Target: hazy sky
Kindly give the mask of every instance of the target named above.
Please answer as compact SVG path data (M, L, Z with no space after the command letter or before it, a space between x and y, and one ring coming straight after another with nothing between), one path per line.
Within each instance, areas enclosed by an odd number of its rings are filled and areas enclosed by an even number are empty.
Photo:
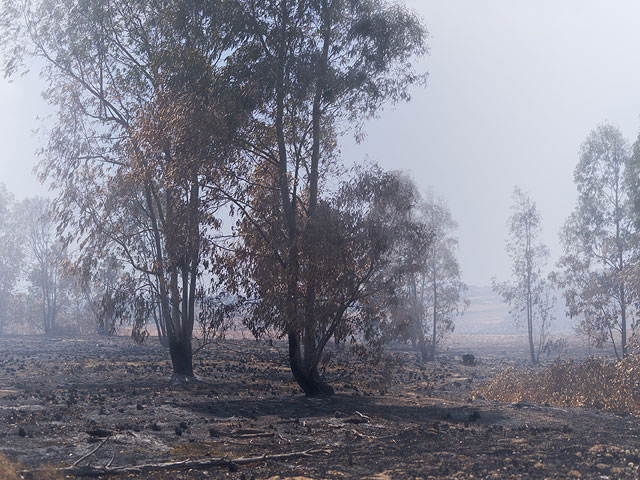
M367 124L368 138L362 145L343 145L344 155L356 158L368 156L388 168L408 169L421 187L431 188L446 199L459 225L460 259L466 282L486 286L494 275L506 281L510 270L504 247L513 186L518 185L530 194L537 203L543 222L544 240L552 250L551 268L561 252L557 233L574 206L576 194L572 176L581 143L598 123L608 121L618 126L631 142L636 138L640 124L640 1L620 1L412 0L407 3L421 14L430 33L430 54L420 65L430 73L427 88L415 91L411 103L384 111L380 119Z
M503 248L513 187L518 184L536 200L543 219L544 239L551 249L554 263L559 253L558 230L574 206L576 195L572 177L581 142L595 125L606 120L618 126L631 142L636 138L640 125L640 1L540 0L408 0L408 4L422 15L430 33L430 55L419 65L430 74L427 88L414 91L412 102L384 110L380 119L367 123L368 138L360 146L346 138L341 150L348 161L370 158L389 168L409 170L421 188L431 188L447 200L459 225L460 259L467 283L487 286L494 275L503 281L509 274L509 263ZM46 115L46 106L40 97L37 78L17 79L12 85L0 80L0 179L18 198L47 192L31 174L40 140L30 132L40 124L35 118Z

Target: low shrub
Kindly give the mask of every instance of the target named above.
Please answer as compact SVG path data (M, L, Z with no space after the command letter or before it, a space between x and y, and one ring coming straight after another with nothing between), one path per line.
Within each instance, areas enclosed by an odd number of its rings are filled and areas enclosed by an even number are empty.
M528 402L558 406L587 407L610 411L616 413L640 416L640 355L633 355L619 362L593 357L581 362L556 360L553 364L542 370L507 368L497 374L494 378L482 385L475 391L475 395L503 402Z
M0 480L22 480L23 477L19 474L20 465L12 462L2 455L0 455Z

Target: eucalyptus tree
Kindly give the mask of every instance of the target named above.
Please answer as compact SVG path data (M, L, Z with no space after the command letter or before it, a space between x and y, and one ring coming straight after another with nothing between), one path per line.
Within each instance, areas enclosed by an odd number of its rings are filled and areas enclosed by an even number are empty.
M633 218L630 214L631 199L629 194L630 156L629 148L620 131L612 125L602 124L590 133L581 147L580 160L575 170L574 178L578 191L578 200L576 208L565 224L561 238L565 250L559 264L562 269L561 284L565 290L565 298L571 315L580 317L585 330L591 332L597 344L604 344L607 340L611 342L618 357L627 355L627 330L633 326L633 289L630 284L632 280L629 274L634 264L635 250L633 241L634 233ZM615 343L618 334L620 339L620 353Z
M33 286L37 290L41 309L42 321L40 327L46 335L52 335L58 330L57 321L67 282L64 269L68 258L66 247L56 235L56 229L52 215L52 206L47 199L37 197L24 199L19 206L19 211L22 218L28 265L26 265L27 277Z
M24 269L23 259L25 255L23 231L19 226L18 216L16 210L16 203L13 195L0 183L0 334L4 333L5 327L10 320L7 315L10 310L16 288Z
M401 324L399 335L405 334L407 339L419 346L423 363L435 359L437 347L447 333L454 330L454 319L467 308L469 302L462 297L467 287L461 279L461 270L456 254L458 241L454 234L457 226L445 201L430 195L425 198L421 197L414 209L414 223L418 228L397 233L404 237L397 260L406 265L400 284L401 293L391 312L395 322Z
M273 245L278 241L284 250L288 239L282 235L286 227L276 214L279 204L278 189L263 190L260 186L252 199L251 208L265 216L244 217L238 226L241 239L231 256L229 281L237 292L243 292L251 299L245 323L256 336L275 329L290 335L291 320L285 313L294 299L305 350L305 358L296 358L299 353L292 348L298 345L290 340L290 360L295 379L307 395L324 395L333 393L332 388L321 379L319 370L325 347L332 337L338 342L356 344L361 353L376 357L382 354L382 346L405 330L409 324L400 324L387 314L401 297L399 281L412 266L398 256L407 238L402 232L419 231L421 226L415 222L413 212L417 202L414 189L408 188L404 177L394 172L385 172L376 167L360 171L342 184L337 192L319 201L313 228L307 225L299 234L297 295L293 300L288 296L286 263L280 254L273 251ZM276 180L270 175L254 183L262 185ZM311 305L308 284L312 282L314 296ZM313 309L315 323L309 324L309 308Z
M458 240L454 235L457 225L447 205L440 199L430 198L421 203L420 212L432 234L424 268L420 273L420 301L422 306L427 309L428 315L423 317L423 328L428 326L430 320L430 346L425 357L423 349L423 360L434 360L437 345L447 331L452 331L454 327L453 322L456 316L460 315L468 306L468 302L462 297L467 287L461 279L462 272L456 254Z
M327 296L322 258L312 253L323 241L327 222L340 217L339 211L329 208L328 186L336 184L334 174L341 169L336 146L338 134L361 119L376 115L383 103L409 99L409 86L422 82L424 76L416 74L411 62L425 52L425 28L413 13L401 5L380 0L247 0L235 2L237 18L243 19L247 41L232 57L238 71L251 72L249 86L265 100L254 111L253 120L242 140L248 165L239 186L244 192L233 196L244 223L240 231L245 245L252 244L252 249L243 247L251 288L262 294L250 317L264 328L274 327L288 337L291 370L297 382L307 395L331 393L332 389L320 379L318 368L327 337L339 329L332 316L325 315L321 307ZM272 265L272 275L260 275L265 264ZM257 316L266 306L269 302L269 315Z
M524 317L527 327L531 364L537 364L545 336L546 327L550 317L551 307L548 303L554 298L548 294L548 288L543 272L549 253L547 247L538 240L541 232L541 219L534 201L517 186L513 193L512 215L508 219L509 233L506 248L512 263L511 281L502 283L493 280L493 287L510 307L510 314L517 320ZM535 334L539 329L540 333L536 343Z
M426 274L434 232L421 210L424 205L424 201L413 181L409 177L405 178L406 187L412 191L415 198L414 204L408 211L413 220L413 228L405 228L396 232L397 240L396 249L392 254L395 263L399 265L395 300L389 311L398 338L412 342L414 347L419 346L423 361L427 361L429 354L428 328L425 324L427 315L425 304L425 292L426 280L421 282Z
M229 160L228 139L232 137L236 112L241 110L228 94L235 86L221 79L226 56L233 49L233 36L226 34L222 1L100 0L8 0L3 4L0 39L7 55L6 74L20 73L24 60L33 56L43 63L42 75L49 85L44 95L57 110L57 121L50 130L48 144L43 148L38 172L43 180L49 180L57 193L55 215L65 242L79 246L78 261L88 273L98 260L114 252L125 261L136 295L151 285L157 295L168 338L175 377L185 380L193 376L191 345L198 289L198 278L203 272L203 260L213 248L212 236L220 224L216 215L222 200L215 189L208 187L210 179L218 179L221 165ZM138 309L139 315L147 315L147 309Z

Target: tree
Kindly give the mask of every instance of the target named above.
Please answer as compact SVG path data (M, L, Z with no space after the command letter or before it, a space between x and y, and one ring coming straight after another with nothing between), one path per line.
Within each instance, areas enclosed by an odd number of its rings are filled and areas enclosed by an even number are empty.
M432 361L435 357L437 346L442 340L446 333L453 330L453 319L467 307L468 302L461 297L467 287L461 280L461 272L456 256L457 240L453 235L457 225L444 201L431 196L425 199L421 198L413 211L416 228L397 233L403 237L397 255L398 261L406 266L402 277L399 298L391 312L392 317L399 326L399 335L419 346L423 362Z
M542 272L549 254L546 245L537 242L541 231L540 222L540 216L533 200L517 186L513 193L512 214L508 220L509 232L506 248L512 263L511 282L499 283L493 278L493 288L499 294L510 307L510 313L517 321L524 316L527 327L531 363L536 365L539 361L539 355L544 343L546 328L552 309L551 301L553 297L548 294L548 286ZM536 343L535 332L537 328L541 329Z
M618 357L627 355L627 329L633 327L632 294L629 274L634 258L633 236L634 232L630 208L629 184L625 180L629 175L630 156L627 144L619 130L611 125L603 124L591 132L581 147L580 160L575 170L574 178L578 191L578 202L576 208L567 221L561 234L564 252L559 264L563 271L561 281L570 315L580 316L584 331L590 332L596 344L601 345L610 340ZM614 330L620 334L620 354L617 349Z
M412 215L416 200L413 189L407 189L403 177L393 172L384 172L373 166L368 171L359 173L341 186L337 194L319 203L315 227L300 236L298 292L294 307L305 335L305 357L298 358L299 352L290 350L293 374L306 395L332 394L332 388L321 379L319 369L325 347L332 337L338 342L365 343L370 355L379 355L383 345L393 337L397 328L389 319L387 313L395 301L398 278L406 267L397 258L396 253L402 238L398 233L415 228ZM274 246L263 241L266 235L272 242L280 241L284 249L287 239L275 234L283 226L274 221L271 213L262 217L245 217L238 227L242 241L230 257L228 280L236 292L243 292L248 298L248 316L245 323L257 337L271 330L288 332L292 322L287 314L292 299L286 296L287 264L270 249ZM278 208L277 189L272 189L270 198L260 198L259 211L264 213L267 205ZM304 322L312 307L314 314L314 331ZM312 282L314 297L310 304L308 282Z
M31 199L25 199L20 206L20 214L25 222L25 235L28 254L30 262L28 269L28 279L37 291L41 308L42 322L40 326L45 335L53 335L58 331L57 322L63 291L64 283L68 283L64 273L65 263L68 258L66 247L56 235L51 206L48 200L36 197Z
M469 306L462 296L467 287L461 280L461 272L456 255L458 241L452 234L458 228L446 204L441 200L431 198L423 203L420 210L433 236L424 267L419 276L420 294L420 302L426 310L423 318L422 329L423 337L420 342L426 342L424 336L430 319L431 325L431 344L427 350L426 356L423 348L423 360L434 360L436 351L436 346L446 332L453 330L453 319Z
M425 51L425 32L419 20L405 8L379 0L328 0L306 1L263 0L237 2L239 18L244 18L248 41L232 58L237 70L253 72L251 84L264 100L254 112L253 119L243 140L248 169L241 185L245 192L231 195L242 218L239 232L242 236L245 269L261 299L253 308L253 312L268 308L265 299L273 299L261 322L264 327L273 323L288 337L290 366L295 379L307 395L332 393L332 389L319 378L318 367L327 340L339 327L351 301L338 309L338 316L326 315L323 306L332 287L326 284L327 263L317 252L326 246L337 246L329 234L329 224L338 232L348 230L339 220L347 214L341 211L339 201L334 208L324 192L338 166L336 143L337 132L351 120L374 115L384 102L408 99L408 87L424 78L415 73L410 61ZM351 279L353 287L368 279L366 272ZM376 199L368 198L367 203L373 207ZM331 271L334 277L342 278L338 271Z
M77 258L81 271L91 272L101 259L114 253L126 262L132 308L117 309L137 315L137 325L145 325L149 313L144 296L151 288L166 330L175 378L185 380L193 377L192 340L198 291L205 258L211 255L222 200L213 184L220 184L221 166L230 159L228 146L238 117L245 105L233 102L239 89L221 73L236 37L227 34L223 12L228 2L187 0L174 2L42 0L36 2L13 0L5 2L1 18L3 46L9 58L5 73L15 74L26 56L36 56L46 63L42 74L49 84L45 96L58 110L57 122L50 132L48 145L43 149L39 170L41 179L51 181L57 192L55 215L65 243L80 245Z
M22 231L18 226L15 201L4 185L0 183L0 334L2 334L9 319L7 315L14 300L15 290L24 268L23 264L24 252Z

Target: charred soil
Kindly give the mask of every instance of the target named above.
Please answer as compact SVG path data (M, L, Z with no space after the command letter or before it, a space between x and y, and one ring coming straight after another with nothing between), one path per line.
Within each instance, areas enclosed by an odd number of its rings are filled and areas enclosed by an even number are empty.
M376 478L638 478L640 461L640 419L588 409L558 408L526 403L505 404L472 398L475 387L496 373L507 360L485 352L476 352L477 366L463 366L459 352L451 351L430 364L421 364L416 352L396 350L403 363L373 370L345 352L335 351L324 373L337 392L332 398L305 398L291 378L285 345L233 339L212 345L195 360L196 383L189 385L172 384L168 353L151 341L140 348L124 338L47 339L36 337L0 338L0 453L29 471L46 465L109 468L188 461L188 465L119 473L111 470L109 478L232 478L236 479L291 478ZM210 459L222 459L219 465L202 466ZM268 456L248 461L233 460Z

